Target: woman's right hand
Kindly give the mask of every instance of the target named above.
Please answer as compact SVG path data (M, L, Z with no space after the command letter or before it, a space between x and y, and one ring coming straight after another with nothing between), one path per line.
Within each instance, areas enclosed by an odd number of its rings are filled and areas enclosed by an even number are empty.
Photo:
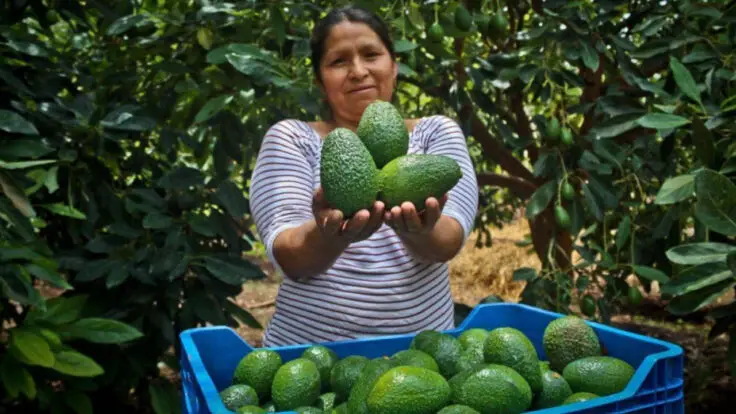
M343 245L345 247L351 243L363 240L369 238L374 232L380 228L383 223L384 209L384 204L380 201L375 201L372 207L371 211L364 209L357 212L349 219L344 219L343 214L340 210L331 208L324 196L324 191L321 186L314 192L313 203L313 211L316 223L322 234L330 244Z

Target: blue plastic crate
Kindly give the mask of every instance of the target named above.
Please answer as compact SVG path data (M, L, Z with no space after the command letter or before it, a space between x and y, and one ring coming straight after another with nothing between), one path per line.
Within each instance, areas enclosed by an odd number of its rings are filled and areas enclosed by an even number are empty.
M683 352L681 347L670 343L592 322L588 322L597 333L608 355L622 359L637 369L626 389L619 393L576 404L528 412L538 414L585 413L627 413L684 414L683 379ZM235 368L240 360L253 349L229 327L207 327L187 330L179 334L182 345L181 368L183 391L183 411L188 414L203 413L233 413L224 407L219 396L219 391L229 386ZM517 328L528 336L535 346L541 359L546 359L542 343L542 335L548 323L563 315L520 304L499 303L478 305L458 328L444 332L457 337L464 331L473 328L492 329L505 326ZM375 337L337 342L321 343L336 352L340 358L352 355L361 355L371 358L391 355L400 350L408 349L414 334ZM297 358L310 344L271 348L280 354L284 362Z

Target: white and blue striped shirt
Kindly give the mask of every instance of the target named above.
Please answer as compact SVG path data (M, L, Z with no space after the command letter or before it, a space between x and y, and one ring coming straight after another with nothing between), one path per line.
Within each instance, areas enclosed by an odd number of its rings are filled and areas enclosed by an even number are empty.
M410 256L393 230L385 224L368 239L351 244L327 271L301 283L286 277L280 286L276 301L276 311L264 334L265 347L333 341L379 335L412 333L427 329L443 330L454 328L453 305L449 284L448 263L424 263ZM269 258L277 271L282 271L273 254L273 242L280 232L313 219L312 210L313 192L320 186L320 157L322 138L307 122L288 118L273 125L264 137L251 180L250 205L255 224ZM468 152L465 136L455 121L445 115L422 117L411 132L408 153L442 154L454 158L462 169L463 177L449 193L442 214L455 218L462 225L465 241L471 232L478 209L478 188L474 168Z

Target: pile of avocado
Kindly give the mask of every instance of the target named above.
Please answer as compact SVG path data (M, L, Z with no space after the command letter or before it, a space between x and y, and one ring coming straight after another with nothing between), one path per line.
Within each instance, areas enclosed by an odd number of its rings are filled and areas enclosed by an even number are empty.
M419 212L425 208L425 200L429 197L439 198L456 185L462 176L461 168L452 157L434 154L407 154L409 143L409 135L403 118L397 109L389 102L377 100L367 106L359 122L356 132L346 128L336 128L325 137L321 151L320 181L327 201L331 207L341 210L346 219L362 209L370 209L376 200L383 201L387 210L406 201L411 201Z
M620 392L627 386L635 371L627 362L614 357L602 355L601 345L595 331L578 316L564 316L549 322L543 334L543 347L548 360L540 360L537 351L525 334L513 327L501 327L490 330L474 328L465 331L456 337L446 333L428 330L417 333L407 349L373 359L358 355L351 355L341 358L332 350L322 345L309 346L299 357L285 363L276 351L258 348L242 358L234 372L232 385L219 393L227 409L243 414L289 411L306 414L518 414L528 411L576 403Z

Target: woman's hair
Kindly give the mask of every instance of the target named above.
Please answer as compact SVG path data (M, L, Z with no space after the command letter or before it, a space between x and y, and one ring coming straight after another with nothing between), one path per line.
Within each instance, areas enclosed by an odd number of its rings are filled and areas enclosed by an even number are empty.
M332 27L346 20L352 22L366 24L378 35L382 42L388 50L392 58L396 58L389 30L383 20L371 11L355 6L346 6L332 10L314 26L310 43L312 67L315 75L321 82L320 66L320 62L325 52L324 45Z

